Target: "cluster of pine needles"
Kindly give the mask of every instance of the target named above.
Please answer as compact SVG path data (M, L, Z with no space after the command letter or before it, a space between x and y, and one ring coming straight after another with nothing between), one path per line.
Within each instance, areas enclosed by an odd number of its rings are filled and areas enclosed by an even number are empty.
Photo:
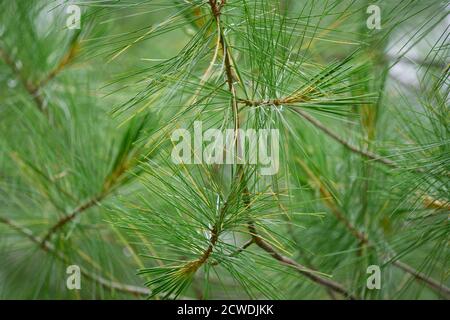
M0 298L87 299L177 299L450 299L449 279L450 141L449 114L449 8L443 1L287 0L132 0L74 1L0 1ZM277 129L280 133L280 167L274 176L261 176L259 164L174 164L171 158L173 130L181 128L192 129L194 121L202 121L204 129ZM71 290L65 285L70 264L81 267L81 290ZM67 28L68 4L79 6L81 13L80 29ZM378 266L381 273L379 288L368 287L368 266ZM369 5L380 7L380 28L369 28Z

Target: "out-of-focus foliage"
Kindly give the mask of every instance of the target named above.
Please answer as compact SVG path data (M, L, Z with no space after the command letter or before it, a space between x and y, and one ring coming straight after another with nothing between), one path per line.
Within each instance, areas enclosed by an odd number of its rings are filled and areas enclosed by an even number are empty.
M334 299L352 298L371 299L449 299L449 208L450 137L448 104L449 94L449 8L445 1L285 0L106 0L102 1L0 0L0 298L86 299L109 298L172 298L215 299L219 298ZM171 162L171 134L175 128L191 128L198 119L207 128L229 128L280 129L280 169L275 176L263 176L255 165L178 165ZM66 289L66 267L78 264L82 273L81 290ZM381 289L369 291L366 285L369 265L381 267ZM68 5L81 7L81 29L67 29ZM369 29L366 24L371 4L380 7L381 29Z

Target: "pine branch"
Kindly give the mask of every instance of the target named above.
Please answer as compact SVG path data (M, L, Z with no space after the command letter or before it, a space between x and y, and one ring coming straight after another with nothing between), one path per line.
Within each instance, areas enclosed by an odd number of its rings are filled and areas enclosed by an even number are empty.
M91 272L87 271L83 268L80 268L80 272L88 278L104 287L105 288L113 291L115 290L131 294L138 296L147 296L151 294L151 292L149 289L132 285L122 283L110 280L97 275ZM62 253L58 252L54 246L50 243L34 235L32 231L25 227L21 226L14 221L0 216L0 222L10 227L18 232L27 238L32 242L36 244L44 251L53 255L61 261L67 264L67 259Z
M325 203L330 209L335 216L337 220L344 224L344 225L355 238L360 241L361 245L367 244L366 245L374 247L374 243L371 242L366 234L360 231L347 219L345 214L338 207L336 202L330 193L318 178L313 173L304 162L299 159L296 159L306 172L310 178L314 180L318 186L320 192L324 198ZM419 272L410 266L398 260L395 260L393 265L410 274L417 280L424 282L429 287L438 293L450 299L450 289L444 285L439 283L435 280Z
M87 210L101 203L110 193L119 179L126 171L124 168L118 175L114 173L108 178L105 181L103 190L97 195L86 201L77 206L73 211L59 219L48 231L46 235L43 237L43 241L45 242L51 239L52 235L62 228L68 223L72 221L81 214Z
M308 255L302 255L303 260L305 260L305 266L309 269L313 270L317 269L307 256ZM287 210L280 201L280 199L277 193L273 193L273 194L277 199L278 203L277 204L280 210L284 212L286 216L288 216L288 212ZM297 244L298 244L297 240L295 236L293 228L291 223L287 224L288 231L293 241ZM337 297L334 291L327 287L326 291L330 298L337 301ZM301 254L301 250L299 250L300 255ZM251 241L254 241L252 237Z
M326 279L317 275L317 271L310 268L305 267L288 257L286 257L281 254L272 246L262 238L257 232L254 222L250 220L247 225L249 232L252 237L253 242L248 242L248 246L254 243L259 247L268 253L276 260L277 260L283 264L290 266L297 270L301 274L305 276L314 282L324 287L329 290L339 293L352 300L358 299L352 294L345 289L341 284L329 279ZM249 194L247 187L245 187L244 196L244 202L247 209L250 207ZM239 179L242 180L243 178L243 170L240 166L240 172L238 172Z
M132 122L125 133L116 157L111 171L104 180L101 191L90 199L76 207L73 211L59 219L49 230L44 238L43 237L44 242L50 239L53 234L84 212L92 207L97 205L113 192L120 183L129 170L134 167L142 155L141 153L142 149L138 146L135 145L139 138L144 128L147 118L146 116L136 122Z
M35 248L44 260L55 260L61 269L76 256L87 270L81 270L89 288L100 288L110 298L120 291L138 297L176 298L192 284L193 296L203 300L202 280L216 298L227 292L278 298L276 282L289 287L282 271L290 272L303 287L293 295L304 295L312 288L317 299L328 293L332 299L364 299L362 262L377 258L402 281L414 282L407 295L426 299L431 292L448 299L450 292L439 269L446 257L441 253L447 230L441 221L450 206L446 198L448 158L445 99L449 66L444 70L448 36L441 4L436 1L425 7L415 3L385 4L383 29L373 33L351 22L364 19L366 5L329 3L319 6L287 0L274 1L177 0L164 7L146 0L133 6L98 7L106 21L89 24L91 56L101 64L106 53L110 62L138 43L144 47L134 53L151 56L137 64L133 56L121 60L114 79L88 75L96 70L87 70L87 87L60 83L57 99L61 104L60 117L65 124L50 131L33 120L33 113L8 113L9 120L0 127L5 152L13 154L1 161L0 201L13 208L52 208L54 217L42 234L34 233L30 225L0 217L6 241L18 240L25 250ZM8 29L22 34L7 36L18 47L39 38L33 47L44 59L21 60L25 50L18 55L5 44L0 43L0 67L17 83L16 98L9 101L19 108L21 99L51 120L51 85L79 54L78 30L67 43L54 28L59 21L50 17L41 25L48 7L19 2L5 7L2 17ZM296 120L285 125L285 134L305 125L317 133L305 144L287 140L277 145L294 156L282 153L284 175L260 176L257 171L261 164L204 165L181 168L170 161L168 137L177 128L190 129L191 121L206 121L208 127L234 131L237 160L251 138L236 135L240 127L249 129L278 128L288 116ZM89 255L76 245L63 249L54 240L86 217L97 221L103 202L119 194L142 173L142 183L129 186L130 198L116 200L129 204L115 208L121 213L111 221L111 233L90 246ZM309 244L311 252L341 253L353 257L346 265L347 277L326 274L301 244L318 233L329 233L311 219L322 214L302 212L308 206L301 195L315 189L324 209L332 215L333 236ZM72 97L69 91L96 99L102 93L94 88L106 81L112 95L108 98L123 121L140 119L143 113L157 114L158 121L144 127L156 130L139 136L139 124L122 135L122 143L112 140L111 153L104 154L89 138L116 137L117 127L105 108L90 108ZM361 188L354 184L340 200L325 179L326 167L355 157L362 161ZM387 70L401 61L417 66L416 100L408 96L403 85L397 93L386 89ZM320 117L321 111L331 114L360 113L365 141L354 140ZM409 145L403 151L376 149L375 129L378 125L398 128L399 139ZM297 153L315 154L321 135L344 150L343 157L324 159L320 153L313 163L305 158L295 159ZM144 287L120 283L113 272L103 266L105 262L126 272L139 267L138 274L145 276ZM384 118L376 111L389 101L410 106L395 115L401 122L392 121L390 109ZM110 236L116 239L127 257L100 254ZM400 292L395 282L366 297L396 298ZM355 168L343 166L338 185L353 183ZM412 208L426 211L405 219L404 213L391 219L383 213L400 210L405 213ZM384 201L380 216L367 214L388 191L392 201ZM280 240L287 236L297 244L295 255L288 254ZM233 246L227 243L228 235L238 232L249 241ZM25 298L33 295L33 288L19 280L14 283ZM292 216L299 216L298 222L313 227L296 240L297 220ZM153 162L144 165L144 147L146 152L163 151ZM152 262L148 267L138 256L135 245L143 248ZM328 265L342 266L340 253L326 256ZM419 261L426 254L430 270L417 263L412 267L401 260ZM66 150L62 173L56 151ZM401 34L401 49L390 37L391 33ZM19 28L14 28L16 13L25 19ZM300 164L299 172L290 172L290 160ZM265 268L273 268L273 279L263 278ZM48 42L60 41L57 52L46 46ZM417 60L405 57L413 49L418 49ZM216 265L228 271L223 282ZM248 258L256 254L262 261L249 264ZM28 153L34 153L22 160L13 153ZM170 33L164 42L150 40ZM47 287L51 296L61 286ZM374 165L386 174L373 175ZM273 118L284 107L288 113ZM352 281L352 274L359 274L358 282ZM400 57L382 53L397 51ZM36 22L42 36L36 37ZM11 127L15 115L21 118ZM278 191L282 184L288 193ZM344 54L352 47L354 54Z
M342 294L351 299L355 299L349 292L339 284L331 280L325 279L318 276L313 271L306 268L289 258L285 257L280 254L257 234L252 222L249 223L249 228L253 241L248 243L248 246L255 243L267 252L274 258L284 264L292 266L299 272L315 282ZM216 0L208 0L214 17L220 30L220 41L223 51L225 66L225 72L229 90L232 96L232 109L235 121L234 122L235 131L237 131L239 127L238 110L238 99L234 85L235 79L232 65L230 57L231 53L226 46L226 42L221 28L220 21L221 8L225 5L225 0L218 4ZM239 183L243 178L243 167L239 165L236 175L238 177ZM238 146L239 142L235 144Z
M397 168L400 166L393 161L385 158L377 154L367 151L362 150L354 146L347 142L319 121L305 112L296 108L290 108L295 112L301 116L316 127L351 151L370 159L381 163L390 167ZM365 243L371 245L366 235L357 230L339 209L334 205L330 203L332 197L320 182L319 189L325 199L325 201L337 219L343 223L353 236L359 240L363 244ZM413 268L399 261L395 261L393 264L423 282L428 286L438 292L444 294L448 297L450 289L431 278L425 275L420 273ZM277 106L307 101L306 97L299 100L289 100L285 99L261 101L252 101L244 99L238 100L248 106L268 106L273 105ZM427 207L442 209L447 207L446 203L439 200L436 200L427 195L424 202ZM419 173L425 172L420 167L413 170ZM306 170L309 175L311 174L310 169ZM302 165L303 169L306 166Z

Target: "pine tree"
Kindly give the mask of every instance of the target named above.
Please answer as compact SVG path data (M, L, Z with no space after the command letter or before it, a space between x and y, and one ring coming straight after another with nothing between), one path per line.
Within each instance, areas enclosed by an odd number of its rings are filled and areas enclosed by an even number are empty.
M87 299L112 298L131 299L246 299L449 299L448 274L450 137L448 105L449 87L449 44L448 7L443 1L289 0L230 0L52 1L48 0L0 1L0 298ZM201 122L204 131L275 130L279 133L279 167L275 175L262 175L263 164L245 161L230 163L174 163L172 133L179 128L192 132L196 122ZM69 266L79 266L81 289L68 287ZM236 134L233 147L224 151L239 160L239 147L247 144ZM191 143L193 159L200 157Z

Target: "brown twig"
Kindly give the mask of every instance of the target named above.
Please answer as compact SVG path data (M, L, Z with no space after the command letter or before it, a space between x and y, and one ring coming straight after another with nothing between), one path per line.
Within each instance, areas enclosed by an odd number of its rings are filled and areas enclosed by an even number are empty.
M254 243L254 239L252 238L246 242L240 247L228 255L229 259L231 257L234 257L238 255L249 247ZM213 266L215 266L221 263L221 260L217 260L213 262L210 264Z
M352 300L358 299L352 294L343 286L341 284L330 279L322 278L324 277L319 276L317 271L306 267L298 263L294 260L281 254L271 245L262 238L257 232L254 222L250 220L247 225L249 232L252 237L254 243L262 249L268 253L275 259L284 264L294 268L301 274L305 276L314 282L324 287L329 290L339 293ZM250 208L249 193L247 187L244 192L244 201L246 208ZM243 173L242 168L239 176L241 180L243 177Z
M219 235L218 231L216 227L213 227L211 231L211 237L207 248L200 258L197 259L186 264L183 269L185 273L193 273L197 271L208 259L212 253L215 246L218 240Z
M253 238L255 243L262 249L271 255L275 259L279 261L283 264L287 265L294 268L301 274L305 276L314 282L320 285L330 289L335 292L339 293L352 300L358 299L340 284L332 280L324 278L318 275L316 271L303 266L292 259L282 255L272 246L260 237L253 223L249 223L248 227L249 231Z
M390 167L396 168L399 166L395 162L391 160L377 154L373 153L369 151L362 150L353 145L349 143L339 136L318 120L312 116L305 112L297 108L292 108L290 109L301 116L306 120L312 124L323 132L330 137L344 146L344 147L353 152L359 154L364 157L381 163Z
M448 201L436 199L428 195L424 195L423 197L423 201L424 205L428 208L441 210L445 210L450 211L450 202Z
M75 208L72 212L58 220L48 231L46 235L43 238L42 242L44 243L50 240L51 236L64 226L66 224L76 218L78 215L101 202L106 196L106 193L101 193L101 194L92 198Z
M423 282L433 289L438 293L445 297L446 299L450 299L450 288L449 288L424 274L416 270L410 266L398 260L392 262L395 266L404 271L410 274L416 279Z
M239 127L238 112L238 101L235 87L234 86L235 78L231 56L231 54L226 44L225 38L222 29L220 21L220 17L221 11L226 2L227 1L223 0L219 3L215 0L209 0L210 7L216 23L218 29L219 35L219 41L221 46L224 59L225 71L228 88L232 96L232 113L234 120L234 128L236 132ZM236 148L238 147L236 143Z
M305 265L308 269L312 269L313 270L317 269L312 262L311 259L308 258L307 254L302 254L302 252L301 247L298 246L298 242L294 233L294 231L290 222L290 219L286 219L287 223L287 229L292 239L295 243L297 247L298 251L301 255L302 259L305 261ZM273 194L277 199L278 203L277 204L280 210L284 212L286 218L288 215L287 209L283 206L277 193L274 192ZM337 300L337 297L335 292L329 288L326 288L326 291L332 300Z
M238 98L238 102L250 107L256 107L275 106L277 107L283 105L292 105L300 103L309 101L311 99L307 96L302 94L301 95L297 95L294 97L289 97L278 99L257 100L253 100Z

